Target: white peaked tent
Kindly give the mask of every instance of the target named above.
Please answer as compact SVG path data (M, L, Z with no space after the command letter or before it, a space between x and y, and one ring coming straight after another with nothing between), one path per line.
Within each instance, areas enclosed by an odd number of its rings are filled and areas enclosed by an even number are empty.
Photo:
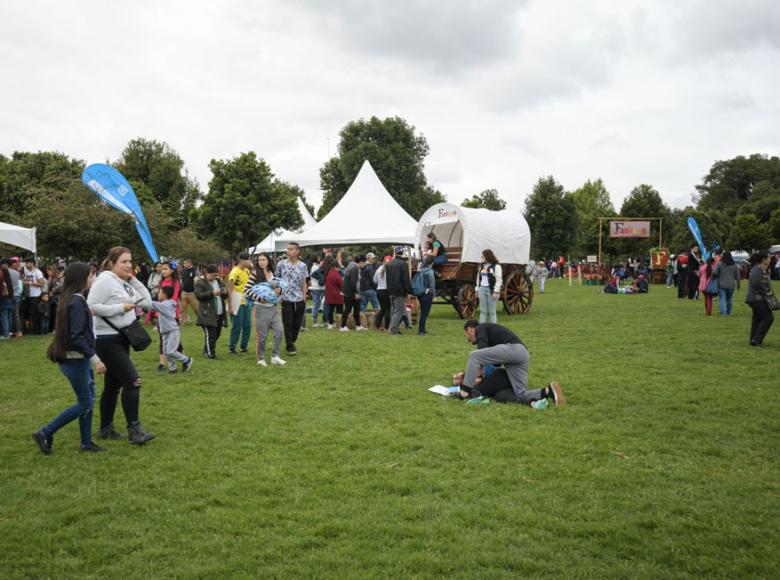
M395 201L382 184L367 159L349 189L333 209L319 222L292 240L298 242L301 246L363 244L414 244L417 222Z
M253 249L251 253L255 254L264 253L274 253L279 244L286 247L286 243L302 233L317 223L304 204L300 197L297 198L299 212L304 222L303 226L296 232L284 229L274 230Z
M26 228L6 223L0 222L0 242L24 248L31 251L34 255L37 252L36 228Z
M434 205L423 214L417 226L416 239L420 245L425 241L427 234L432 230L445 247L461 247L461 261L482 263L482 250L491 249L501 263L528 264L529 260L531 238L529 226L521 212L510 210L493 211L485 209L463 208L446 202Z

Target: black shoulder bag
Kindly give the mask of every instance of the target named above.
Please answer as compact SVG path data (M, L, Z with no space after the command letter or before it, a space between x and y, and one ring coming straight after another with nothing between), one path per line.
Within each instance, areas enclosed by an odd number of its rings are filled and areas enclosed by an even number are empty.
M130 325L122 328L118 328L113 324L106 317L102 317L105 322L112 328L121 334L128 342L134 351L144 351L152 342L151 337L136 318Z

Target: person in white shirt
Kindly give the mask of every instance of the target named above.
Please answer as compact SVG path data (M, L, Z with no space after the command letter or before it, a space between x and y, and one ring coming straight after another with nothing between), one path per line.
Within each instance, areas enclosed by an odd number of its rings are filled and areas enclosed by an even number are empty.
M46 284L46 280L41 270L36 267L35 258L31 256L25 258L24 262L23 277L23 281L26 297L26 318L30 323L30 330L31 334L40 334L41 330L40 325L40 317L38 311L38 305L43 288Z
M490 317L489 322L496 323L497 319L496 307L500 294L503 282L502 275L502 268L492 250L487 249L482 252L482 257L483 261L478 271L476 281L480 307L480 323L487 322Z

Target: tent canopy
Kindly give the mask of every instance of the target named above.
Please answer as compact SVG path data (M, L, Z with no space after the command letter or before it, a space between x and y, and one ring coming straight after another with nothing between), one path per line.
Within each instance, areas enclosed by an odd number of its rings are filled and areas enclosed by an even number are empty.
M24 248L35 254L37 251L36 228L26 228L6 223L0 222L0 242Z
M446 247L462 247L461 261L482 263L482 250L491 249L500 263L510 263L527 265L530 258L530 230L522 213L510 210L495 211L484 209L463 208L450 203L439 203L426 210L418 224L415 238L420 246L424 243L428 233L432 231Z
M275 253L277 247L285 248L287 242L317 223L304 204L300 197L297 198L299 212L303 220L304 224L297 232L284 229L274 230L255 247L251 253L255 254L264 253Z
M366 159L349 189L335 207L318 223L289 241L297 241L301 246L363 244L414 244L416 221L391 197Z

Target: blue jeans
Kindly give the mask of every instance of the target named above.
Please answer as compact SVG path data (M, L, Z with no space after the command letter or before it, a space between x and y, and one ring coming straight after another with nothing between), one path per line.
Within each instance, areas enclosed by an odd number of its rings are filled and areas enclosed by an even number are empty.
M486 286L479 286L478 293L480 308L480 313L479 322L482 323L487 322L489 317L489 322L496 323L497 319L496 307L498 300L493 298L490 292L490 288Z
M432 293L427 293L429 294L424 294L418 297L420 302L421 307L420 316L418 323L418 331L423 333L426 332L426 322L432 307L433 297Z
M93 411L96 396L94 376L91 368L89 359L74 359L59 363L59 367L64 376L69 380L77 398L77 403L61 412L58 416L42 429L44 436L50 437L64 426L78 418L81 442L81 446L88 446L92 440L91 434Z
M240 349L247 349L249 340L251 334L252 318L252 304L241 304L236 315L231 315L231 322L232 326L230 335L229 348L231 351L235 351L240 339Z
M376 290L371 289L367 290L361 291L361 298L360 311L364 313L369 302L374 310L379 310L380 307L379 304Z
M312 320L315 325L318 321L318 315L321 309L323 310L323 314L325 317L325 313L323 307L324 290L311 290L312 302Z
M719 288L719 306L721 315L731 315L732 312L734 289Z
M0 300L0 334L5 337L9 336L11 329L11 323L14 306L13 298L5 298Z
M447 261L447 257L445 253L444 255L438 255L434 257L433 262L434 265L439 265L444 263Z

